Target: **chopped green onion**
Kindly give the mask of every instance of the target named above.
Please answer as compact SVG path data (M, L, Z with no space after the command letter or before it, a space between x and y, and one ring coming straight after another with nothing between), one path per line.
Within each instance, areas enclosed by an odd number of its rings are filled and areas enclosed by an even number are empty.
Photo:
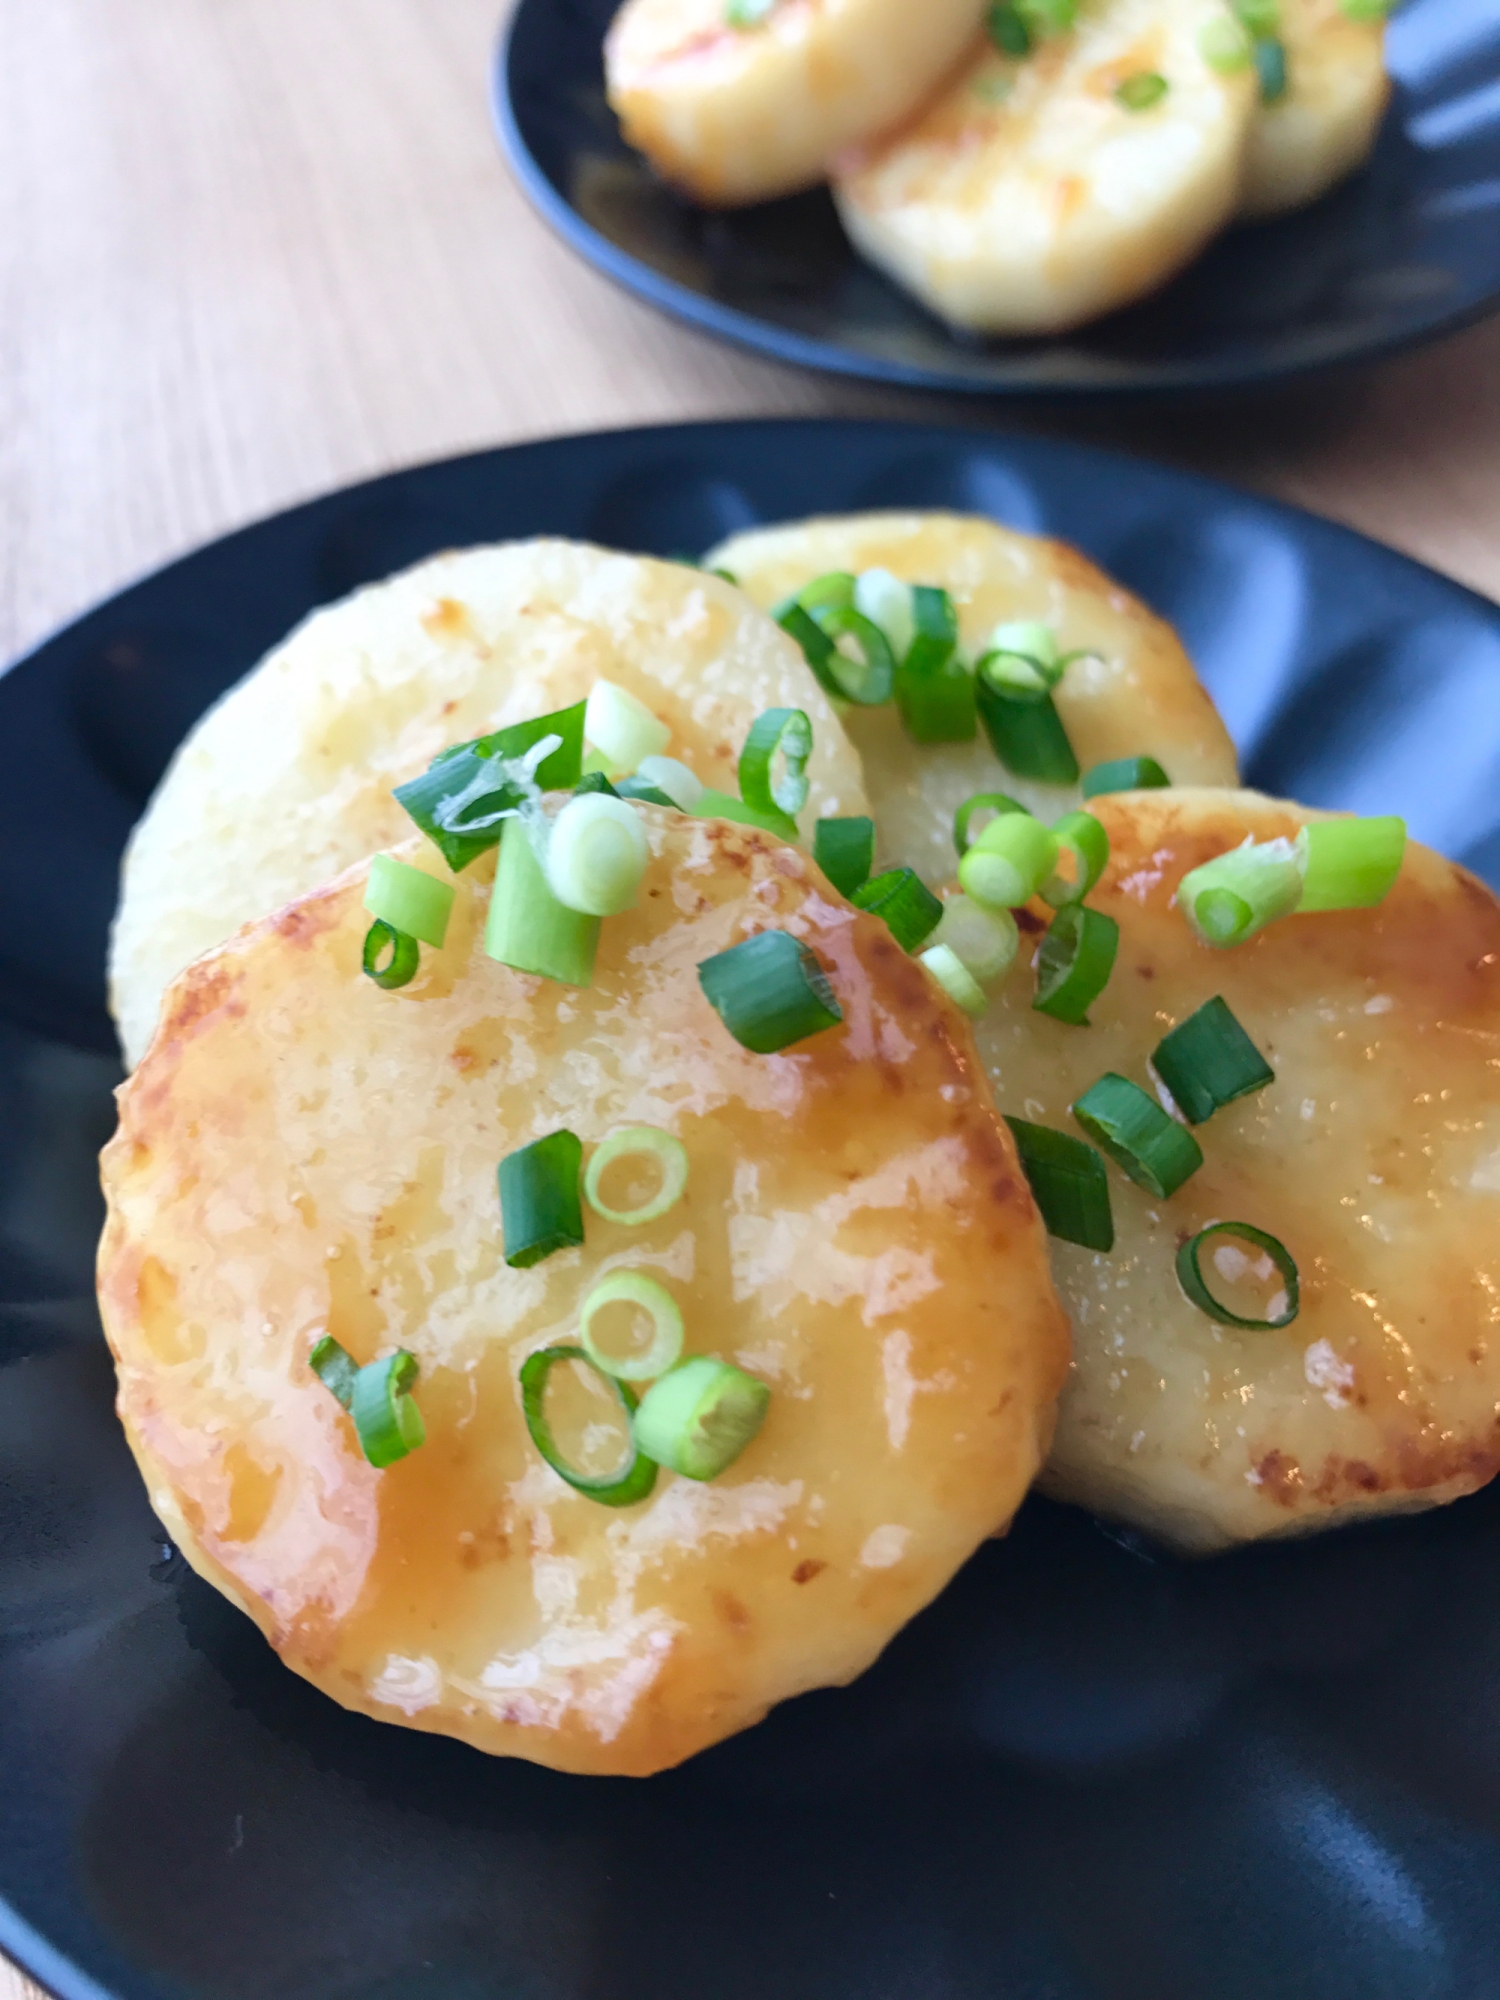
M1003 814L989 823L964 855L957 870L961 887L973 899L992 908L1016 908L1026 903L1052 875L1058 861L1059 843L1056 835L1028 813Z
M433 841L455 874L498 843L503 822L540 791L571 789L582 775L585 702L447 749L434 759L427 772L395 789L393 795L423 834ZM534 762L534 755L550 737L557 742Z
M621 779L614 788L618 797L673 810L681 810L676 801L658 786L643 777L633 776Z
M1068 31L1075 25L1077 8L1076 0L1016 0L1035 33L1058 34Z
M689 1170L688 1153L679 1139L655 1126L637 1125L616 1132L601 1143L592 1154L583 1182L584 1195L592 1208L604 1218L626 1227L640 1226L659 1218L673 1207L686 1189ZM619 1160L648 1159L655 1162L660 1177L656 1194L628 1209L611 1206L601 1196L603 1174Z
M388 926L435 947L443 946L456 890L452 887L387 854L376 854L371 858L363 907Z
M580 1346L565 1344L537 1350L527 1357L519 1373L523 1415L530 1437L547 1464L571 1487L602 1504L612 1506L632 1505L648 1496L656 1483L657 1464L640 1449L633 1428L638 1399L628 1385L598 1368ZM618 1401L629 1426L627 1459L619 1469L604 1475L593 1476L577 1471L565 1460L556 1443L544 1407L548 1377L559 1362L573 1362L588 1367L606 1383Z
M1250 35L1258 39L1274 37L1281 24L1281 0L1230 0L1233 14Z
M1176 1270L1181 1287L1190 1301L1218 1324L1254 1330L1278 1330L1296 1319L1300 1309L1299 1273L1294 1259L1277 1237L1254 1226L1233 1220L1212 1223L1180 1246L1176 1256ZM1263 1255L1283 1281L1283 1310L1268 1317L1250 1317L1234 1313L1213 1294L1202 1272L1201 1261L1205 1247L1220 1238L1241 1240ZM1222 1273L1229 1280L1242 1273ZM1239 1254L1248 1269L1252 1261Z
M619 1380L652 1380L667 1373L679 1359L684 1341L684 1318L675 1300L658 1281L638 1271L620 1270L609 1274L589 1293L580 1310L580 1339L589 1358L599 1370ZM651 1322L650 1343L637 1353L612 1357L602 1349L593 1331L594 1321L609 1305L630 1305L647 1314Z
M544 869L536 857L527 825L517 818L507 829L500 851L486 924L485 951L491 958L518 971L539 975L569 986L589 987L600 928L599 917L578 912L562 903L550 887Z
M1099 820L1084 811L1072 811L1055 822L1052 831L1058 842L1060 860L1066 858L1071 865L1066 872L1060 867L1040 889L1042 897L1055 909L1082 902L1098 883L1108 863L1110 848L1108 834Z
M1116 101L1129 112L1138 113L1154 108L1168 95L1169 86L1166 78L1156 72L1136 72L1122 79L1115 87L1114 94Z
M350 1408L358 1366L341 1344L331 1335L326 1334L311 1348L308 1365L346 1410Z
M587 699L583 728L586 740L610 760L611 768L634 772L644 757L662 754L671 740L671 729L632 693L603 678L595 683Z
M944 945L953 951L974 979L982 985L990 985L1004 976L1012 966L1019 950L1019 929L1010 909L992 909L959 892L944 900L942 917L931 935L932 946Z
M1208 66L1220 74L1234 74L1246 68L1253 60L1252 38L1238 20L1227 14L1212 18L1203 25L1198 36L1199 52Z
M1340 0L1341 11L1350 19L1363 24L1376 23L1384 20L1389 12L1393 0Z
M1170 1031L1158 1044L1150 1061L1183 1116L1192 1124L1202 1123L1219 1109L1274 1082L1275 1074L1222 997L1216 995Z
M931 934L942 915L942 903L909 866L884 871L866 882L850 898L855 907L881 917L902 949L911 952Z
M384 990L396 990L409 983L419 970L420 946L417 939L397 930L388 923L378 919L367 931L362 952L362 971ZM382 956L388 949L390 955L382 964Z
M781 629L798 644L809 666L825 691L835 695L841 692L829 669L829 663L835 651L834 642L821 628L803 605L794 598L776 609L773 614Z
M868 879L873 862L875 831L873 820L866 816L825 817L814 824L813 858L833 887L843 896L849 897Z
M687 765L676 759L662 755L648 755L640 760L635 775L663 794L679 810L690 813L694 811L706 788L703 783Z
M748 734L739 760L738 776L742 800L752 810L768 818L779 815L784 823L786 838L797 839L796 813L805 805L809 788L806 766L813 749L812 725L804 710L774 707L758 716ZM773 770L778 753L782 761L782 774L778 779Z
M695 817L723 819L760 828L784 840L795 839L797 834L795 824L778 812L768 814L757 811L742 801L707 786L694 810Z
M871 568L856 576L850 602L855 610L879 626L886 637L898 666L906 657L917 633L912 587L884 568Z
M986 15L986 27L991 40L1002 53L1014 57L1023 57L1030 52L1032 40L1029 28L1014 0L992 0Z
M651 852L640 818L625 800L595 796L570 799L552 823L546 858L546 880L554 896L568 910L595 917L614 915L633 907Z
M1177 900L1194 932L1203 942L1219 949L1241 944L1270 923L1296 910L1304 887L1292 841L1280 838L1260 844L1249 840L1190 871L1178 885Z
M1253 45L1253 56L1258 77L1261 102L1268 104L1276 102L1285 96L1288 86L1288 67L1285 46L1279 39L1256 39Z
M960 861L970 848L969 829L975 814L982 810L989 810L998 816L1012 813L1029 814L1029 809L1010 796L999 792L975 794L962 804L955 815L953 834L954 844Z
M1398 879L1408 836L1404 820L1396 816L1362 818L1338 818L1304 824L1295 841L1295 852L1302 875L1302 889L1297 909L1300 914L1371 907L1383 900Z
M1109 1252L1113 1247L1115 1235L1105 1162L1094 1148L1068 1134L1009 1116L1005 1119L1015 1140L1020 1160L1048 1233L1094 1251Z
M843 1015L826 975L813 950L785 931L763 930L699 964L698 971L702 991L732 1037L744 1047L758 1054L774 1053L841 1022Z
M382 1470L419 1448L427 1436L422 1414L410 1392L419 1372L416 1358L406 1350L400 1350L359 1370L353 1382L350 1410L365 1458L372 1466Z
M770 1397L768 1385L729 1363L706 1356L695 1356L681 1362L648 1389L631 1421L638 1447L656 1462L693 1480L712 1480L736 1460L763 1426Z
M602 769L586 767L574 789L574 796L602 795L608 797L620 797L619 792Z
M577 1137L565 1127L508 1154L499 1162L498 1179L506 1264L511 1268L526 1269L562 1248L581 1246L585 1238L579 1187L582 1146Z
M1032 1007L1070 1025L1088 1025L1088 1010L1109 982L1119 944L1119 925L1106 914L1077 903L1058 912L1043 939L1037 958L1037 984Z
M739 579L737 575L726 568L720 567L710 567L705 570L706 574L712 575L732 586L739 588ZM774 0L768 0L768 4L774 4Z
M1065 665L1052 628L1041 621L1015 621L998 626L992 631L976 666L980 676L993 688L1002 693L1038 699L1052 691L1061 677Z
M1068 785L1077 782L1080 768L1051 695L1038 699L1007 695L997 689L982 670L976 675L975 694L977 712L996 755L1013 774L1049 784Z
M920 953L920 961L962 1010L974 1018L980 1018L988 1008L988 996L950 945L938 944Z
M918 743L926 744L972 740L976 729L974 677L958 652L958 619L947 591L920 584L910 591L916 634L897 667L895 689L898 707L909 735Z
M775 5L775 0L725 0L725 20L730 26L742 29L751 29L761 26L767 18Z
M1166 772L1156 760L1147 755L1108 761L1092 767L1082 779L1082 795L1085 800L1098 796L1136 789L1167 788L1171 782Z
M598 749L588 748L583 755L580 778L575 789L598 789L598 779L608 781L609 775L618 768Z
M825 664L825 672L832 682L832 692L860 706L878 706L890 700L894 690L896 666L890 643L881 628L853 607L819 612L817 619L820 628L835 644ZM839 639L851 640L856 650L853 655L837 645Z
M815 615L828 610L849 608L854 602L858 578L851 572L835 571L822 574L803 587L792 600Z
M1072 1107L1073 1114L1086 1133L1132 1180L1159 1198L1169 1198L1204 1162L1197 1140L1138 1085L1115 1072L1106 1072Z

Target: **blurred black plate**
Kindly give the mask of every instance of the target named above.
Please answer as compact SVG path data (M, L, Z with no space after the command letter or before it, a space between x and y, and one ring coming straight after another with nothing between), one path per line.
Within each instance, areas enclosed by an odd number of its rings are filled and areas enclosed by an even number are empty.
M103 948L123 839L181 734L202 708L311 606L444 546L547 530L673 553L764 518L893 504L968 508L1073 539L1178 623L1241 744L1251 779L1317 803L1406 812L1421 838L1500 874L1500 610L1351 533L1203 481L1073 447L895 425L710 425L567 439L422 468L337 494L225 539L124 593L42 647L0 683L0 1334L0 1944L68 2000L1138 2000L1494 2000L1500 1986L1500 1492L1408 1521L1191 1566L1106 1534L1082 1514L1034 1501L853 1689L810 1695L680 1771L648 1782L571 1780L345 1714L279 1666L253 1627L165 1550L117 1425L91 1288L99 1205L93 1153L111 1129L115 1064L102 999Z
M572 247L625 288L692 324L783 360L869 379L949 392L1061 396L1237 388L1386 354L1455 329L1500 305L1500 7L1495 0L1409 0L1389 25L1388 53L1397 90L1372 162L1350 182L1302 214L1224 235L1183 277L1145 302L1068 336L1029 342L988 342L956 334L852 253L826 190L717 216L675 197L623 143L603 94L601 39L619 0L520 0L495 66L495 116L512 166L533 203Z

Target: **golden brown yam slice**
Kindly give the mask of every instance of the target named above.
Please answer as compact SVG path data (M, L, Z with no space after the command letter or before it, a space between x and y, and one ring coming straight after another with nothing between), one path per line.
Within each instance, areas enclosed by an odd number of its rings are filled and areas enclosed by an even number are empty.
M120 1097L120 1130L103 1157L109 1217L99 1262L102 1309L119 1370L119 1407L157 1510L194 1565L253 1616L287 1663L345 1706L572 1771L639 1774L674 1764L803 1689L852 1679L1018 1505L1044 1453L1067 1346L1039 1222L962 1017L879 923L834 899L807 857L756 830L643 809L654 854L636 910L605 922L593 987L582 992L511 972L481 952L489 858L461 878L447 944L402 991L384 992L361 974L363 867L244 931L173 984L161 1033ZM581 1302L602 1274L625 1266L653 1274L682 1306L689 1352L733 1360L771 1387L767 1422L736 1463L707 1485L663 1473L648 1500L617 1511L575 1492L541 1460L520 1414L517 1369L532 1350L575 1337ZM565 1127L591 1148L618 1128L646 1122L676 1133L690 1156L688 1192L660 1221L632 1229L589 1215L586 1242L520 1271L504 1264L495 1166L511 1150ZM777 1056L753 1056L731 1040L700 992L697 962L768 926L805 938L828 969L844 1021ZM428 1443L384 1472L365 1463L345 1414L308 1368L309 1349L328 1331L362 1364L402 1346L417 1356Z

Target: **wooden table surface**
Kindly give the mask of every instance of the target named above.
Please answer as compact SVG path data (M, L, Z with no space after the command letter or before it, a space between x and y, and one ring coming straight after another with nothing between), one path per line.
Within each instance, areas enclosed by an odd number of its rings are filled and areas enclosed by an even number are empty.
M743 414L879 414L1056 429L1200 467L1335 516L1500 598L1500 320L1358 377L1225 407L1039 417L862 388L765 364L679 328L623 296L552 240L511 181L490 133L486 95L497 0L0 0L0 658L8 658L123 582L222 531L348 480L472 447L592 427ZM0 2000L35 2000L36 1988L0 1962Z

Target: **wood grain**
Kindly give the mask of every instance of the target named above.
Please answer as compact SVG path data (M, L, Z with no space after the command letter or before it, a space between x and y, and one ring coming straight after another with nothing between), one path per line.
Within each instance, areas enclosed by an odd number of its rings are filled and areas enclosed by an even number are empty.
M1140 414L1032 415L867 390L765 364L675 327L615 291L548 236L510 180L492 138L485 99L498 0L0 0L0 658L9 658L124 581L222 531L326 488L408 463L488 444L589 427L734 414L887 414L1052 428L1205 468L1344 520L1500 597L1500 322L1356 377L1234 405L1205 403ZM0 1964L0 2000L37 1991Z

